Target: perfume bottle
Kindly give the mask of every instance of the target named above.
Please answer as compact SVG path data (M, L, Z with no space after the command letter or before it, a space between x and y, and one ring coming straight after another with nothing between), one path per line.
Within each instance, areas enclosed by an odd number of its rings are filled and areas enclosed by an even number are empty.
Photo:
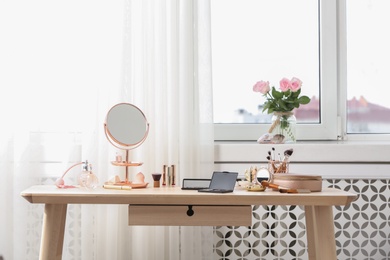
M87 161L86 160L83 164L83 170L79 176L78 180L81 187L89 188L90 189L94 189L98 187L98 179L96 175L92 173L92 165L87 163L89 162Z

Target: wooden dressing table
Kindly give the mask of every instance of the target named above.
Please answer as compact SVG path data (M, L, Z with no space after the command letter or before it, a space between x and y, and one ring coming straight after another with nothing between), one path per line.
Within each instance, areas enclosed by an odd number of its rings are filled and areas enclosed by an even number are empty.
M89 190L80 188L60 189L53 185L40 185L30 187L20 194L31 203L45 204L40 252L40 259L51 260L62 258L62 252L64 236L64 231L68 204L129 204L129 225L135 225L224 226L251 226L252 210L252 205L304 205L305 212L309 259L324 260L337 259L336 254L333 213L332 207L336 205L342 206L348 205L357 198L355 194L335 189L325 189L321 192L294 194L287 194L269 190L262 192L251 192L238 188L232 193L219 194L215 193L200 193L195 190L182 190L178 187L169 187L123 190L114 190L99 188L95 190Z

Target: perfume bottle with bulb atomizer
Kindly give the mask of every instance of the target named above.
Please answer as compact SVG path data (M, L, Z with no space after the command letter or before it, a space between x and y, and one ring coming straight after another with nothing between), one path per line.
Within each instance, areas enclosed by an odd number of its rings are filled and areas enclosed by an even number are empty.
M83 163L83 170L79 176L78 180L80 186L85 188L96 189L98 186L98 179L96 175L92 172L92 165L87 163L89 162L87 161Z

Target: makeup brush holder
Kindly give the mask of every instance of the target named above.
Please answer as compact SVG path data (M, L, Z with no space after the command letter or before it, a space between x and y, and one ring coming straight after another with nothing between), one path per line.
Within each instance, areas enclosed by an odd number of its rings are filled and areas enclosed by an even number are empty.
M269 183L273 183L275 173L276 174L288 174L289 172L289 161L282 161L272 160L268 162L269 179Z
M271 175L272 174L285 173L283 174L289 173L289 162L287 161L279 161L273 160L268 162L268 169Z

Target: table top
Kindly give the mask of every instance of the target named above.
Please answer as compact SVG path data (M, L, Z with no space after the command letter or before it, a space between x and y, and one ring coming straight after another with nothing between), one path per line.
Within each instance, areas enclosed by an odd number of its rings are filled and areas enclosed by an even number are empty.
M324 189L320 192L289 194L267 189L266 191L260 192L248 191L237 186L233 193L202 193L195 190L183 190L179 187L163 187L157 188L149 187L140 189L122 190L105 189L100 187L94 190L83 188L74 188L62 189L58 188L54 185L37 185L24 190L20 195L31 203L58 204L122 204L145 205L314 205L318 206L343 205L348 205L357 198L357 195L352 193L330 188Z

